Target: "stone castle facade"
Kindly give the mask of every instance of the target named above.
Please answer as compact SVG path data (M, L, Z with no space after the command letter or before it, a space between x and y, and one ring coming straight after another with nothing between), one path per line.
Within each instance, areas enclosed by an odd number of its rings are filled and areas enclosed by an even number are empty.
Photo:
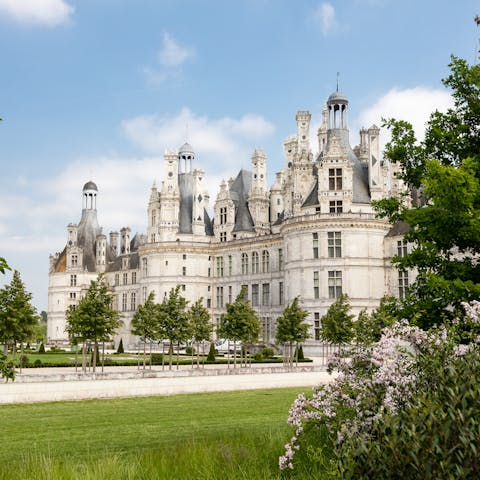
M360 130L360 144L352 149L349 141L347 97L337 91L328 98L318 133L319 154L314 159L310 145L310 112L300 111L296 114L297 133L284 141L285 164L269 190L267 186L267 158L263 151L254 150L250 170L240 170L236 177L222 183L213 207L213 219L209 215L209 196L204 187L204 172L196 167L195 150L186 142L178 152L165 153L163 181L159 187L152 187L148 204L148 221L146 233L133 235L127 226L106 236L98 224L96 205L98 188L91 180L83 188L83 206L80 223L67 226L67 242L62 252L50 256L47 338L54 342L66 340L65 312L69 305L77 303L93 278L103 271L115 295L116 308L122 313L122 326L114 341L133 347L137 340L130 332L130 322L137 307L153 291L158 302L173 288L180 284L182 295L191 302L202 296L214 322L218 322L227 304L233 301L243 286L247 286L249 299L262 321L262 341L274 343L276 321L286 305L299 295L303 307L308 310L311 329L310 347L319 340L320 320L334 300L342 293L348 294L354 313L376 307L384 294L402 297L408 284L408 275L391 268L391 257L404 251L401 228L375 216L371 201L400 193L404 189L394 167L380 159L379 130L376 126Z

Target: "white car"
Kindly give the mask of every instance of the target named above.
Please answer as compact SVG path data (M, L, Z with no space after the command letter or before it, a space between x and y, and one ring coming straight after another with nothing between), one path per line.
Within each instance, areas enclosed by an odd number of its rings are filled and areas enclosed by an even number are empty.
M215 348L218 352L219 353L233 353L234 351L234 342L226 339L217 339L215 342ZM236 342L235 351L236 349L237 353L241 353L241 342Z

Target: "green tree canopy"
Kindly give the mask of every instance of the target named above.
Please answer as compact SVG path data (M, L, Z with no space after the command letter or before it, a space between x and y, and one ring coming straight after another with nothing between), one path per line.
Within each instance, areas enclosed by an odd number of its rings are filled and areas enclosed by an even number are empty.
M197 345L197 366L199 366L199 343L205 341L210 341L212 337L213 327L208 310L203 306L203 297L197 300L190 308L188 312L191 338Z
M386 146L385 157L401 166L400 176L422 201L414 201L412 206L402 198L391 198L376 202L375 206L380 216L388 218L392 222L403 221L410 227L404 238L414 246L406 256L393 258L394 264L401 269L417 269L418 275L402 305L401 316L412 319L420 326L426 328L459 314L461 302L480 298L480 264L477 260L480 250L480 65L469 66L466 61L453 56L450 65L451 73L443 82L451 91L455 105L444 113L433 112L426 127L425 140L417 142L412 126L404 121L391 119L385 122L392 135L392 139Z
M5 274L6 269L7 270L10 270L10 268L7 263L5 259L2 257L0 257L0 273Z
M329 308L327 312L321 319L322 329L320 334L323 341L337 345L349 343L353 337L353 324L352 322L354 315L350 313L351 308L347 294L341 294Z

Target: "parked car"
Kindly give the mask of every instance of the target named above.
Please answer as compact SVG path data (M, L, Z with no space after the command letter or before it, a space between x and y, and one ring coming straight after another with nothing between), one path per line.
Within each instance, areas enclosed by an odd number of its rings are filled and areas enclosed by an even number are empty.
M226 339L217 339L215 342L215 348L218 352L219 353L233 353L234 349L238 352L236 353L241 353L241 342L237 342L235 348L234 346L234 342Z

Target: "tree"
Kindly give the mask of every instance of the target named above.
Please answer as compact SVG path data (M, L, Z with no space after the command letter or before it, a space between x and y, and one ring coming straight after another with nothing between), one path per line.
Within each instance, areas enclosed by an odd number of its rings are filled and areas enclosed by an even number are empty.
M452 91L454 106L445 113L435 112L430 115L423 142L417 142L412 126L407 122L391 119L383 123L392 132L392 139L386 146L385 157L400 166L400 178L415 192L421 192L415 197L412 207L405 196L377 201L375 206L380 216L388 218L392 222L403 221L410 227L404 238L414 247L406 256L393 258L394 265L401 269L417 269L418 275L401 306L401 316L413 319L422 329L455 317L462 312L461 302L480 298L480 264L477 260L480 248L480 65L469 66L466 61L452 56L450 65L451 73L442 83Z
M172 370L172 345L187 341L190 335L188 314L186 310L187 302L184 297L180 295L180 286L170 289L169 295L164 298L158 309L158 332L159 338L167 339L170 343L169 352L169 369ZM178 354L177 356L177 369L178 367Z
M104 278L103 274L99 274L96 280L92 280L88 289L83 297L77 306L70 306L67 312L67 331L69 335L83 341L82 356L82 369L86 372L86 357L85 340L93 341L94 345L93 358L93 372L95 372L98 352L98 346L99 342L108 340L114 333L119 326L119 313L112 308L113 300L113 295L109 290L108 286Z
M236 368L237 353L236 342L252 342L257 340L260 329L260 323L257 314L248 301L246 289L242 287L241 291L233 303L226 305L227 314L222 315L217 333L221 337L233 342L234 346L234 368Z
M143 368L145 371L146 365L146 342L149 341L151 342L157 339L159 334L158 323L158 305L154 301L154 292L151 292L144 304L139 306L133 317L131 325L132 325L131 333L138 336L142 339L144 345L143 352Z
M353 334L353 326L352 322L354 315L349 313L351 309L349 302L348 295L342 293L329 308L327 312L321 319L322 329L320 334L323 341L336 345L339 345L348 343L352 340Z
M0 257L0 273L5 274L6 269L7 270L10 270L10 268L7 263L5 259L2 257Z
M0 290L0 338L5 345L6 350L8 342L13 342L13 351L15 356L16 348L16 344L20 341L23 354L23 343L31 337L38 323L38 317L35 309L31 303L32 294L26 291L25 286L21 279L19 272L15 270L13 276L11 283Z
M213 325L210 320L210 316L208 310L203 305L203 297L195 302L190 308L188 312L190 329L191 336L197 345L197 367L199 367L199 346L200 342L211 340Z
M298 344L304 342L309 336L308 330L309 328L308 324L303 321L308 317L308 312L300 307L299 302L299 298L298 296L294 298L291 304L287 305L284 310L282 316L277 319L276 338L276 342L279 344L289 344L288 362L293 367L293 345L295 344L297 348L297 355L295 355L298 362Z

